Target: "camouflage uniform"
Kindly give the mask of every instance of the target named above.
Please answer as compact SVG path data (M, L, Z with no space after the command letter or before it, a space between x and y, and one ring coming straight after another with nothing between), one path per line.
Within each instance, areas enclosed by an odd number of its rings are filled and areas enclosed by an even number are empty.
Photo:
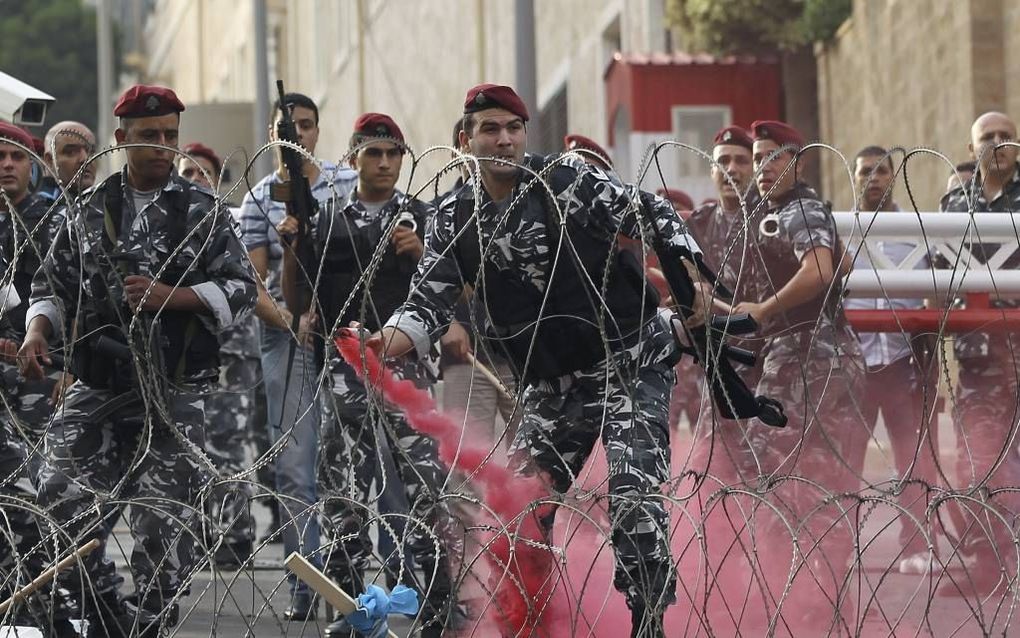
M1018 375L1020 370L1016 355L1020 341L1012 334L974 332L957 336L954 345L954 353L959 365L959 378L954 391L953 420L957 444L955 490L966 490L979 486L992 490L1020 487L1020 456L1016 446L1017 428ZM971 513L966 515L970 529L964 537L962 550L969 555L975 555L990 565L1015 566L1016 561L1009 558L1015 538L1015 517L1020 515L1020 494L1004 490L992 496L980 492L974 495L1011 522L1008 527L989 512L976 521ZM940 210L952 212L999 212L1013 214L1020 210L1020 164L1017 171L995 199L988 201L982 189L980 172L964 186L958 186L943 197ZM999 249L999 244L969 244L968 248L976 262L983 264ZM995 308L1014 308L1020 306L1016 300L998 299L993 296L990 304ZM1012 253L999 268L1006 269L1020 267L1020 253ZM942 255L943 267L956 267L956 255ZM963 510L981 511L977 506Z
M695 209L688 219L689 229L703 251L703 262L717 275L718 281L734 294L733 304L758 299L754 265L758 262L754 248L758 236L757 227L751 223L744 224L745 215L749 220L761 202L755 192L745 200L746 214L743 209L732 213L725 212L717 201L709 202ZM715 416L711 400L703 395L704 375L694 371L689 376L698 383L694 399L698 406L704 408L699 426L694 433L691 468L699 472L708 472L717 479L727 484L733 484L750 479L754 474L746 474L749 467L749 449L745 434L746 423L722 420ZM742 376L750 388L755 386L761 374L761 364L750 369L734 361L734 367ZM754 351L760 350L760 340L731 338L729 344ZM691 397L680 399L690 401Z
M48 562L43 556L44 546L36 547L41 539L38 519L32 512L37 500L32 479L41 461L40 439L52 410L49 401L53 380L31 381L22 378L14 364L0 362L0 390L2 397L0 424L0 555L0 600L5 598L37 576ZM53 213L42 198L35 194L30 194L15 206L16 216L0 213L0 270L13 286L21 302L13 307L6 298L0 300L0 337L21 343L24 336L24 319L30 292L31 278L39 264L39 253L51 244L61 216ZM13 270L10 265L15 262L15 255L19 258Z
M135 543L130 562L140 602L152 610L162 609L165 602L185 588L194 568L198 494L208 480L211 467L203 453L204 401L218 375L216 334L244 319L254 306L256 291L252 270L225 208L217 206L212 193L173 174L167 184L153 193L137 193L127 186L126 169L84 193L34 279L27 322L40 315L47 316L56 337L79 336L69 350L83 374L69 390L46 436L47 462L40 474L39 501L77 544L90 537L99 537L104 546L85 559L86 574L99 595L115 591L120 581L104 549L110 520L124 499L132 499L130 522ZM177 326L170 320L159 320L158 327L167 340L119 365L106 382L81 379L106 363L107 355L94 351L84 335L100 333L130 335L135 348L143 345L158 324L151 312L139 312L130 329L121 276L125 261L133 262L139 275L154 277L162 263L166 272L182 273L169 285L187 284L209 310L209 314L159 312L185 325ZM182 344L176 366L170 361L159 367L151 364L167 357L175 343ZM120 324L107 320L113 311ZM184 332L180 342L169 337ZM179 235L180 246L169 245Z
M330 350L332 390L321 436L320 474L325 510L335 544L326 559L327 572L344 588L357 593L364 589L363 578L373 553L367 527L379 513L372 512L371 483L382 476L383 455L392 453L410 509L409 514L418 524L407 526L404 541L428 580L418 588L427 594L422 618L425 625L435 618L445 627L451 607L450 553L457 554L448 508L440 498L447 472L439 460L436 441L412 429L399 411L384 408L379 397L368 391L353 369ZM374 330L405 297L416 263L408 256L398 256L390 245L366 293L362 287L346 292L367 267L372 252L380 242L388 243L387 231L400 211L411 210L421 235L434 210L428 205L411 199L398 191L383 207L368 209L354 191L338 206L328 203L316 224L317 252L325 263L318 291L326 335L332 333L335 324L345 325L354 318ZM423 360L392 360L388 365L399 377L412 380L419 388L431 388L436 380L439 353ZM402 529L397 520L384 514L385 524ZM347 313L340 315L340 310L349 300ZM378 484L380 495L389 486ZM441 553L435 552L438 538Z
M32 278L38 268L42 256L55 238L64 214L38 194L30 194L16 205L17 221L13 220L5 213L0 213L0 247L8 264L15 264L11 275L21 303L7 312L0 324L0 338L10 339L20 344L25 335L25 316L31 291ZM30 461L30 475L34 478L41 461L41 441L52 411L50 401L53 389L60 372L51 369L43 380L28 380L20 375L16 365L0 361L0 389L3 393L4 401L1 408L5 419L11 419L15 431L20 432Z
M261 373L258 344L259 336L254 315L238 326L228 329L222 336L220 376L217 390L206 401L207 423L205 437L205 449L223 479L243 472L248 466L247 454L256 432L265 429L264 413L260 422L256 408L256 393L261 393L260 379ZM249 483L254 477L246 476L234 482L225 484L210 495L210 507L211 521L218 535L222 534L224 543L243 546L250 545L254 540L255 522L250 509L250 501L255 492Z
M41 539L36 520L29 508L33 506L36 499L36 492L28 478L28 467L24 447L19 441L17 435L10 431L7 426L0 424L0 502L2 513L0 517L0 599L6 598L17 588L25 585L38 575L38 570L33 570L24 558Z
M789 421L785 428L773 428L754 421L747 427L754 458L770 489L766 498L780 510L778 516L762 506L753 532L760 544L787 547L790 540L789 524L802 551L808 554L809 568L833 601L835 583L841 582L853 547L848 520L839 518L839 503L823 505L825 498L856 489L856 477L847 460L868 436L855 404L863 382L864 366L858 343L846 322L840 305L841 289L837 281L822 295L772 318L762 328L767 339L757 393L775 398L783 404ZM834 266L838 261L841 249L831 212L810 187L798 184L764 215L751 218L759 225L758 249L761 261L757 279L759 301L770 297L790 280L808 251L823 247L833 251ZM772 551L773 557L761 555L775 596L789 573L789 555ZM807 609L831 611L831 603L819 601Z
M670 559L668 515L658 495L669 469L668 397L673 380L674 344L665 324L655 312L656 297L645 295L641 264L632 258L637 281L623 282L622 265L614 270L618 287L603 295L606 304L587 308L604 324L597 334L609 336L609 357L604 347L576 354L591 361L565 374L542 378L535 361L560 357L536 349L523 360L519 349L513 359L522 380L522 422L511 448L519 472L545 471L557 492L567 491L601 434L608 458L612 535L616 560L615 584L633 608L641 608L675 601L675 576ZM483 189L481 201L475 202L473 182L445 198L427 235L425 251L408 300L386 323L410 336L420 357L425 356L450 320L464 283L461 272L472 244L481 250L476 291L485 307L487 347L511 342L505 330L509 304L546 298L555 303L553 290L565 291L553 276L570 272L553 266L554 254L572 260L562 232L547 230L550 223L563 223L574 245L609 246L599 259L604 269L612 257L622 264L626 258L615 244L618 233L637 238L647 232L637 214L637 191L624 187L574 155L544 160L528 157L528 164L549 169L542 173L563 216L558 222L546 194L523 174L507 201L495 203ZM679 255L699 250L668 202L652 196L650 205L665 242ZM625 283L631 285L636 329L623 335L621 304ZM514 287L521 292L508 301L485 291L498 286ZM574 336L582 325L568 316L561 329ZM542 306L540 336L556 312ZM454 239L470 223L476 235L463 242ZM588 261L582 270L601 284L603 275L589 271ZM551 515L542 522L548 534L553 524ZM577 343L563 335L564 347ZM463 211L478 212L465 221Z

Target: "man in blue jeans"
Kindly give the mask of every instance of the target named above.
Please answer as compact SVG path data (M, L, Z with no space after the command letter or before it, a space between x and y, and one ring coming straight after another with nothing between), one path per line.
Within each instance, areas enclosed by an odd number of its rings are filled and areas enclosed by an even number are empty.
M274 442L277 494L279 500L285 556L296 550L318 564L319 528L316 512L316 469L320 415L318 374L314 351L307 336L315 317L303 316L297 336L290 332L291 315L284 306L280 285L283 250L275 227L286 217L285 205L270 198L270 186L289 179L278 154L276 170L256 184L244 197L240 219L242 236L253 265L266 288L261 291L256 313L261 320L261 357L271 438ZM357 175L350 168L306 161L304 167L314 197L321 204L335 198L342 202L357 182ZM299 92L284 95L284 104L289 107L298 132L298 141L309 154L314 154L319 133L317 105ZM305 584L291 577L292 603L283 615L288 620L305 620L315 615L312 594ZM294 338L293 357L289 379L287 373ZM270 128L270 135L275 139L275 119ZM275 118L281 116L277 105Z

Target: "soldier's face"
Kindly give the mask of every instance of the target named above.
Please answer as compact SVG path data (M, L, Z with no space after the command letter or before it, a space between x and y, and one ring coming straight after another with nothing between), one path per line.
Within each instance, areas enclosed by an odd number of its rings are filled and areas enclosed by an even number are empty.
M474 117L472 131L465 131L461 133L462 146L466 146L471 154L480 158L496 158L503 161L498 163L494 162L483 162L480 169L489 176L501 179L516 178L518 170L517 166L523 162L526 146L526 126L521 117L501 108L493 108L477 112Z
M53 139L53 147L46 149L45 157L54 167L60 182L74 192L79 192L92 186L95 181L95 169L92 163L85 165L88 159L95 150L96 140L90 129L75 126L60 130ZM84 166L78 183L72 185L71 180Z
M28 154L21 148L11 144L0 143L0 186L12 203L17 204L27 194L31 172L31 160Z
M378 141L361 148L351 160L352 167L359 174L359 191L363 192L369 192L375 195L386 195L391 193L395 187L400 174L404 149L393 142Z
M722 144L714 147L713 152L714 163L712 167L712 177L720 197L728 199L742 197L746 194L753 174L752 152L743 146L728 144ZM737 186L734 190L733 182Z
M213 179L218 178L218 172L212 162L205 157L196 155L191 159L182 156L179 161L178 172L184 178L193 183L212 189L212 185L206 177L206 173Z
M308 108L303 106L293 105L291 108L291 116L295 123L298 137L298 144L302 146L310 154L314 155L320 131L316 119L315 112ZM271 139L277 140L276 126L281 117L278 111L274 120L274 124L271 128L270 135Z
M753 167L757 175L756 182L761 196L773 200L781 196L790 190L795 183L794 166L792 166L796 156L794 151L790 150L776 153L781 146L772 140L756 140L753 145Z
M179 115L175 113L165 115L125 120L126 129L120 128L115 133L118 144L150 144L177 148L179 135ZM147 146L125 149L129 171L142 180L157 183L168 179L176 156L171 150Z
M987 174L993 172L1011 172L1017 161L1018 151L1016 146L1011 144L995 149L998 145L1017 142L1017 136L1016 126L1008 117L997 113L988 113L977 119L972 127L969 149L973 158L981 164L982 173Z
M892 199L892 187L894 175L890 158L880 155L857 157L854 172L855 185L861 197L863 211L873 211L880 210L885 202Z

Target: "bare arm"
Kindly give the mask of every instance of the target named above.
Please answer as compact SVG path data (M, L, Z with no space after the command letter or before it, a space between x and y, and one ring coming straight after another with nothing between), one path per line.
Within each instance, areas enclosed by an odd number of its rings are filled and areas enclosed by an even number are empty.
M268 248L263 246L249 250L249 258L258 276L258 296L255 313L258 318L268 325L283 330L289 330L291 323L291 314L287 309L280 306L268 293L264 284L268 270Z
M804 254L799 269L783 288L759 303L745 302L739 304L733 309L737 313L750 313L757 321L762 322L773 316L780 314L809 301L824 293L832 283L834 276L834 268L831 249L823 247L818 247Z

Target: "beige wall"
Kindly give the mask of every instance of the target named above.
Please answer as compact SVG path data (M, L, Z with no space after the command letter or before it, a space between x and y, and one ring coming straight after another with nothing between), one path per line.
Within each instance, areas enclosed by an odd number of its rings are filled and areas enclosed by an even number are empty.
M279 75L290 90L307 93L321 105L321 134L317 155L334 160L343 156L353 121L362 111L382 111L394 116L415 152L447 142L455 118L460 114L464 94L468 87L483 81L512 84L515 78L514 49L514 3L507 0L290 0L270 0L271 76ZM603 33L618 21L621 44L626 52L663 49L662 0L540 0L536 2L537 88L540 108L565 82L568 89L568 120L572 130L606 142L604 72L612 51L603 41ZM254 47L250 0L162 0L147 22L149 79L174 87L185 102L249 101L254 98ZM422 165L421 176L433 175L445 162L445 153Z
M955 164L970 158L966 147L973 118L989 109L1006 109L1015 117L1020 116L1020 90L1008 86L1004 79L1020 77L1020 44L1003 34L1015 33L1020 24L1020 4L1007 0L855 0L852 18L843 26L832 44L816 49L819 65L819 102L822 139L840 149L849 159L862 147L870 144L911 149L923 147L938 149ZM935 210L951 167L931 155L915 155L906 166L917 206L922 210ZM823 189L838 209L849 210L852 196L842 159L828 153L823 159ZM911 205L901 180L896 196L902 207Z

